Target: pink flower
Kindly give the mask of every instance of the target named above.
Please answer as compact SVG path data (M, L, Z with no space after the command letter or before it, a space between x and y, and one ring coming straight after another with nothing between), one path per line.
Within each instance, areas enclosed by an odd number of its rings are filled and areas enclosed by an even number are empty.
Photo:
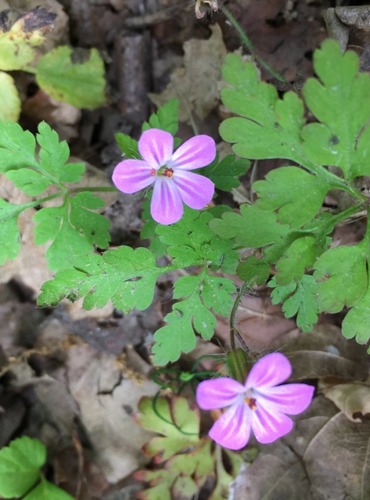
M295 415L304 411L310 405L314 391L314 387L304 384L292 384L278 385L290 377L292 370L289 360L283 355L279 353L274 353L263 357L255 364L248 375L244 385L231 378L224 377L204 381L199 384L197 389L196 398L199 407L205 410L228 408L214 424L209 432L209 436L220 445L233 450L237 450L245 447L249 440L252 431L259 442L265 444L270 443L290 432L293 427L293 422L286 414Z
M212 162L216 155L216 146L214 140L208 136L202 135L195 136L184 143L173 153L174 139L170 133L157 129L150 129L142 133L138 143L139 151L142 159L128 159L121 162L115 167L112 178L114 184L121 191L129 194L134 193L154 184L153 194L150 208L152 217L159 223L167 225L179 221L183 214L183 203L194 209L202 209L211 201L214 193L214 183L207 178L190 171L206 166Z

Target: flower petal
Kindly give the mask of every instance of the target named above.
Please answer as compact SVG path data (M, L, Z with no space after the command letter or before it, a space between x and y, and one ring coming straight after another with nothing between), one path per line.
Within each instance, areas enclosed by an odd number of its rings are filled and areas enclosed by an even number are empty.
M157 169L169 162L171 159L173 151L173 144L174 140L172 135L165 131L158 129L150 129L143 132L138 142L138 148L141 156L151 167Z
M287 416L282 413L278 412L271 413L265 409L263 405L262 406L258 400L257 403L257 409L252 411L251 422L252 430L258 442L265 444L271 443L291 431L293 427L293 421Z
M288 379L292 371L291 365L287 357L279 353L272 353L258 360L256 364L252 368L248 376L245 384L247 388L253 388L258 389L261 387L273 387Z
M204 167L210 164L215 159L216 153L216 145L214 140L210 137L206 135L198 135L188 140L179 147L172 156L172 168L180 168L186 170L191 170Z
M150 209L153 219L160 224L167 225L177 222L183 216L183 206L180 194L173 180L166 177L157 176L154 186Z
M198 210L203 209L213 198L215 187L213 182L204 176L187 171L175 170L173 178L172 178L179 190L183 202L191 208Z
M256 398L259 403L263 404L264 408L272 412L276 411L291 415L296 415L307 409L311 402L315 390L313 386L298 383L296 384L287 384L276 387L266 387L256 390Z
M121 192L129 194L139 191L149 186L155 181L156 177L152 175L152 168L145 161L133 159L129 159L121 162L114 169L112 176L112 180L114 184Z
M208 410L222 408L229 406L236 402L239 398L239 394L243 393L245 390L244 386L234 379L226 377L217 378L203 381L198 385L196 393L196 400L199 407L204 410Z
M209 436L222 447L234 450L238 450L246 446L249 440L251 431L251 411L248 406L241 401L239 404L236 404L229 408L215 423L209 431Z

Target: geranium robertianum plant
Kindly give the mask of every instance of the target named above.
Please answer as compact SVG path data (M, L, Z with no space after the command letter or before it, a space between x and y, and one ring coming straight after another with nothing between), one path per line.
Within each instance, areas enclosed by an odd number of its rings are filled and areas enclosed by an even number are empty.
M321 312L333 313L349 309L343 323L343 335L365 345L369 341L370 299L369 273L370 237L367 214L369 202L362 182L370 173L370 74L359 72L359 59L352 51L342 55L335 41L326 41L313 57L317 78L310 78L303 87L302 97L291 91L280 97L272 85L262 82L255 65L234 54L227 56L223 70L225 85L221 95L224 104L235 116L226 119L220 126L221 137L232 145L237 157L214 158L214 140L205 136L197 136L182 144L176 136L178 125L177 101L171 101L150 118L138 143L123 133L116 136L125 158L115 169L113 178L117 188L129 194L143 188L152 197L150 211L145 207L142 237L151 240L151 248L122 246L109 249L109 223L99 211L105 204L95 193L113 188L76 187L84 173L84 164L68 163L69 149L45 123L40 124L36 138L15 124L2 122L0 129L0 167L5 176L31 199L24 205L16 205L7 200L0 200L0 262L16 257L19 250L18 216L25 209L41 207L34 216L36 244L50 243L46 255L55 277L43 285L38 301L39 306L57 305L64 298L72 300L83 298L84 308L103 307L109 300L119 310L145 309L151 304L158 276L173 270L187 271L174 283L174 308L164 319L166 324L154 333L153 363L164 366L195 348L197 335L208 341L213 337L218 315L229 317L237 290L233 274L250 286L267 284L272 290L272 302L281 304L286 317L296 317L298 327L305 332L311 331ZM273 387L287 377L274 374L266 387L240 378L237 386L230 378L222 387L232 395L221 402L231 408L231 421L240 413L245 424L244 437L237 445L244 445L250 426L258 439L260 426L272 427L272 412L278 409L285 423L269 436L278 437L291 428L285 415L300 412L309 404L313 392L306 385ZM239 210L210 202L214 189L228 191L240 184L238 178L248 170L250 159L284 158L287 163L252 185L258 199L241 205ZM366 220L362 239L358 244L333 246L332 237L336 227L355 218ZM282 402L282 387L302 396L302 404L290 406ZM326 196L333 192L339 201L336 210L323 206ZM214 406L214 400L202 396L199 401L204 408ZM199 393L222 382L212 380L200 386ZM158 265L157 257L167 256L168 265ZM48 206L47 201L61 199L60 206ZM280 394L271 407L272 389ZM230 351L236 352L235 342L231 336ZM306 122L305 105L311 116ZM259 371L257 363L249 376ZM240 390L243 395L243 406L239 400ZM153 195L147 190L153 184Z

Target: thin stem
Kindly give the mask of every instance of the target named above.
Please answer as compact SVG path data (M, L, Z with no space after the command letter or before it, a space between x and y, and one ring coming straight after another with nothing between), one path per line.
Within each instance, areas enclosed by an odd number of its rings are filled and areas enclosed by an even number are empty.
M104 187L84 187L72 188L68 190L72 193L85 192L91 191L92 192L118 192L117 188L112 186L108 186Z
M267 71L276 79L283 83L287 83L285 79L277 72L266 62L256 54L255 50L252 43L249 38L246 34L241 26L234 16L222 3L219 7L222 12L238 33L242 42L254 57L266 71Z
M19 205L19 212L21 212L29 208L31 208L36 207L36 206L56 198L60 196L66 194L62 191L58 191L58 192L43 198L41 198L31 202L25 204Z
M230 342L230 348L232 351L236 351L236 347L235 336L241 337L239 333L235 327L235 318L239 303L246 290L249 288L249 282L244 282L242 286L241 286L234 302L233 307L230 314L230 319L229 323L230 327L230 336L229 334ZM245 344L244 347L248 347Z

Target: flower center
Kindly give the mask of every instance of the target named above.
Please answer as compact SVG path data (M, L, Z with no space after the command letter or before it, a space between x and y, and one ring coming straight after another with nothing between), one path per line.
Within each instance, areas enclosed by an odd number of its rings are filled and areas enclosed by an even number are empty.
M252 410L256 410L257 408L257 403L255 398L250 397L246 397L245 399L244 397L244 401Z
M152 174L150 175L155 175L155 174L168 177L168 178L172 178L174 174L174 173L173 169L166 166L163 166L156 171L153 168L152 170ZM154 170L154 174L153 171L153 169Z

